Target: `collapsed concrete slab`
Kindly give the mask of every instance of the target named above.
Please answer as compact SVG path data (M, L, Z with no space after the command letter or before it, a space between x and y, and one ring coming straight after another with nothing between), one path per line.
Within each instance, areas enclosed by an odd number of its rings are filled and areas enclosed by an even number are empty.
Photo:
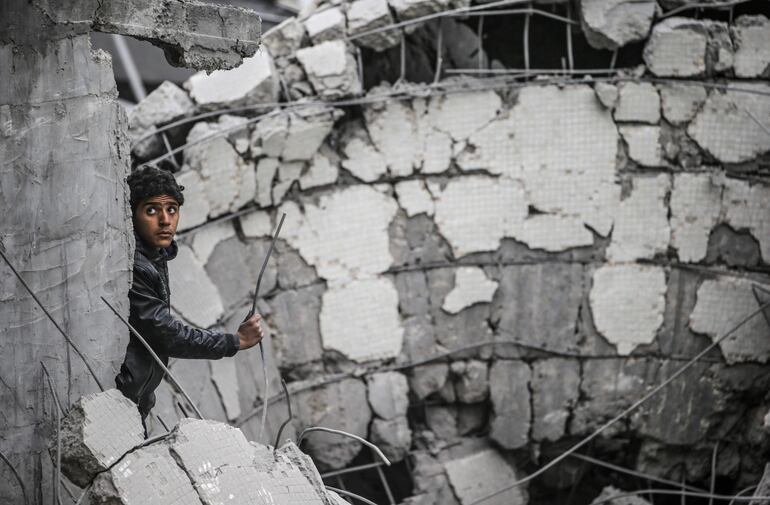
M694 77L729 70L733 64L733 48L726 23L680 17L670 17L655 25L645 47L643 56L649 70L658 77Z
M363 90L356 61L343 41L336 40L325 42L298 50L296 55L316 93L322 98L331 100L360 95Z
M529 366L524 362L508 360L500 360L493 363L489 371L490 395L494 414L491 423L490 438L506 449L514 449L522 447L528 443L531 424L531 406L529 386L532 372Z
M689 325L694 332L708 335L713 341L721 337L750 314L758 309L759 305L752 290L754 283L746 279L723 277L715 280L705 280L698 289L696 304L690 316ZM770 358L770 341L767 337L768 331L768 321L760 314L747 322L719 344L721 350L728 364L744 362L753 362L766 363Z
M245 57L251 56L260 48L261 20L256 12L238 7L214 5L190 0L134 0L128 2L108 0L99 3L93 18L93 28L98 31L121 34L148 41L163 48L167 59L173 65L210 71L218 69L228 69L238 66Z
M646 37L652 24L656 5L655 1L634 2L626 0L614 0L609 2L602 0L581 0L580 4L581 24L587 40L592 47L599 49L606 49L615 50L631 42L642 40Z
M627 355L637 346L652 343L663 321L663 313L665 306L666 278L664 268L635 264L611 264L599 267L593 274L593 284L589 297L592 314L596 328L607 341L616 346L618 354Z
M229 70L216 70L210 73L200 72L190 77L184 85L192 98L200 107L212 109L253 105L261 103L276 103L280 95L280 85L276 69L270 54L265 51L261 51L253 56L245 59L239 67Z
M721 209L722 191L722 185L713 183L711 174L675 174L670 202L671 245L676 249L679 259L686 262L697 262L706 257L710 233L718 223Z
M354 0L350 5L347 12L348 28L348 36L358 45L370 48L376 51L382 51L398 44L400 40L400 31L391 29L364 35L358 35L394 24L387 0Z
M125 454L144 440L144 431L138 409L135 404L126 398L116 389L111 389L104 392L83 396L74 404L62 421L61 428L61 471L68 479L82 488L86 487L99 473L105 471ZM56 447L55 442L52 447L54 452Z
M767 17L760 15L745 15L737 18L732 24L730 30L735 46L734 68L736 77L743 78L770 78L770 21Z
M164 147L162 139L158 136L151 137L137 144L136 143L141 137L154 130L156 126L160 126L190 115L195 111L195 105L185 91L169 81L165 81L128 112L128 129L129 137L134 145L131 151L140 159L147 159L153 156L159 155Z

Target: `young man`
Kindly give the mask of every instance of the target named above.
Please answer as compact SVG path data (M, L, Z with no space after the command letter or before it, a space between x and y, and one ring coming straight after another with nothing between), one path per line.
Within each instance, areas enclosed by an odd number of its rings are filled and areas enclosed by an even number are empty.
M166 365L170 357L179 358L215 359L232 356L238 351L253 347L263 339L259 315L255 315L241 324L237 332L233 334L191 327L174 318L170 312L170 294L167 261L173 260L177 252L177 245L173 239L179 219L180 206L184 203L183 188L179 186L171 173L152 167L145 167L133 172L127 179L131 194L130 198L136 242L132 286L129 292L130 308L129 321L146 340ZM154 392L163 377L163 371L140 342L131 335L127 348L125 360L116 379L117 388L128 398L136 403L144 420L156 402Z

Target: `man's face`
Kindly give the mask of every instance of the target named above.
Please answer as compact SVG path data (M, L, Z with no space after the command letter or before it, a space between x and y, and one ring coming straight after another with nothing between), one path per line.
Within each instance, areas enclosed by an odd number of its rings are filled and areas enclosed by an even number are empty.
M155 248L169 247L176 232L179 216L179 204L173 197L166 195L159 195L143 200L137 207L134 217L134 225L137 232L144 242Z

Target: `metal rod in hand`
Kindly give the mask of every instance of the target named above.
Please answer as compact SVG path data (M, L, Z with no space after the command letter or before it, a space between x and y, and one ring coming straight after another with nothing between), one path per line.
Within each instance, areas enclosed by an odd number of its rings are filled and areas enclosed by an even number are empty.
M147 342L129 322L102 296L101 297L102 301L106 304L121 321L127 326L130 331L142 344L161 368L169 379L177 391L184 396L190 406L192 407L199 419L203 419L203 416L193 401L163 362Z
M256 306L258 298L262 279L276 242L278 236L281 230L286 214L282 213L279 223L273 236L269 247L260 269L256 285L251 309L244 321L252 317L256 312ZM265 430L267 417L267 400L269 393L269 380L263 342L260 340L259 345L260 355L263 368L263 380L264 386L263 390L264 406L258 437L260 441Z
M67 343L71 346L81 359L101 391L104 391L105 389L83 354L74 342L55 320L36 295L9 260L0 244L0 255L26 290L63 337Z
M281 425L277 433L275 441L274 448L277 448L280 442L280 438L282 433L284 429L293 419L293 415L291 405L291 398L285 381L281 377L281 384L286 398L288 413L288 418Z

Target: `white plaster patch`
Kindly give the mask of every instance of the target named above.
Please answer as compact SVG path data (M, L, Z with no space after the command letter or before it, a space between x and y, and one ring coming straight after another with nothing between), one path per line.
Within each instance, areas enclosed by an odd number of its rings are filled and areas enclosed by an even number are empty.
M608 342L617 346L618 355L629 355L637 345L652 344L659 328L662 324L665 305L666 279L664 270L660 267L635 264L603 265L593 273L593 283L589 297L593 318L597 329Z
M199 104L210 106L230 106L243 105L249 103L278 102L280 88L277 73L271 57L267 51L261 50L251 57L244 58L242 64L235 68L228 70L216 70L210 73L202 71L191 76L184 86L189 92L192 98Z
M408 176L413 172L418 160L421 148L414 113L407 102L399 100L391 100L368 106L364 112L367 130L376 148L382 153L387 153L386 162L391 176Z
M664 254L667 250L671 234L668 219L668 208L665 200L670 188L670 180L667 174L660 174L654 177L636 177L632 179L633 187L630 195L621 201L617 212L611 242L607 250L607 258L613 262L632 261L638 259L651 259L657 254Z
M303 48L296 51L296 56L306 73L316 92L324 99L337 99L351 95L359 95L362 91L362 84L359 78L356 61L347 49L345 41L340 40L321 42L313 46Z
M350 139L344 146L343 151L347 159L342 161L342 166L350 172L351 174L365 182L372 182L378 179L387 173L387 162L380 152L362 136L357 136Z
M208 201L205 194L205 188L200 176L195 170L184 169L175 175L178 184L184 187L185 203L180 209L178 231L182 231L204 223L206 222L210 209Z
M462 141L495 118L502 105L502 99L493 91L449 94L431 99L428 106L427 121L435 129L447 133L456 141Z
M191 248L180 244L176 259L168 262L168 266L172 299L172 306L189 322L200 327L207 328L215 324L224 312L219 292L208 276L202 264L195 256Z
M648 39L643 53L643 57L650 71L657 76L664 76L687 77L701 75L706 71L706 63L705 59L708 40L705 26L697 20L679 17L671 17L655 25Z
M235 236L235 230L231 222L227 221L223 221L207 226L195 231L190 246L198 259L204 266L208 261L209 257L218 243L231 237Z
M657 126L620 126L619 130L628 146L628 154L631 159L642 166L649 167L659 167L664 165L660 140L660 128Z
M445 172L450 166L453 153L452 146L452 139L448 134L435 130L431 130L424 136L423 149L423 159L421 173L428 174L433 174Z
M403 339L403 330L398 312L398 294L392 282L384 277L353 281L347 284L330 287L323 295L320 317L320 326L324 348L337 350L349 358L359 362L396 357L400 353Z
M448 293L443 302L442 309L447 312L455 314L468 307L477 303L482 303L491 302L499 283L488 279L481 267L460 267L455 272L455 284L453 289Z
M649 83L644 83L626 82L619 85L619 100L615 110L614 117L616 121L643 122L641 123L657 124L660 119L660 98L655 87Z
M503 237L515 237L527 214L527 204L521 184L507 179L494 179L479 175L452 179L440 193L436 194L435 221L441 234L447 239L457 257L470 253L497 250Z
M304 21L304 25L307 32L314 44L321 42L330 40L341 39L345 33L346 18L341 9L334 7L330 7L313 14Z
M304 167L304 163L299 161L281 163L278 168L278 176L277 181L273 187L272 201L276 205L280 203L285 195L294 183L298 181L302 172Z
M675 175L670 203L671 217L671 244L676 249L680 260L686 262L698 262L706 257L709 237L712 229L719 221L722 193L722 185L713 183L710 174L694 174L684 173Z
M726 179L725 184L722 206L725 211L725 221L737 230L746 229L759 241L762 258L766 261L770 260L770 186L759 184L750 185L748 182L734 179Z
M272 223L270 213L263 211L254 211L239 217L241 228L245 238L256 238L270 236L272 235Z
M239 387L235 361L231 359L221 359L217 360L210 360L209 362L211 369L211 377L222 401L225 411L228 420L232 421L236 419L240 416L241 412L239 397Z
M741 16L736 19L731 28L731 32L735 45L734 67L736 76L742 78L768 77L768 69L770 69L770 21L767 17L760 15L754 16Z
M697 292L697 302L690 316L690 327L695 332L705 334L714 340L720 338L753 312L758 309L759 305L752 291L753 283L747 280L729 277L721 277L715 280L708 279L703 282ZM721 350L728 364L750 361L764 363L770 361L770 339L768 335L770 328L762 313L753 317L719 344Z
M671 123L676 125L688 122L693 118L706 99L707 95L706 89L702 86L689 82L681 84L675 83L659 84L659 91L661 99L663 117Z
M395 184L395 190L398 201L402 209L404 209L409 218L422 213L432 216L434 213L435 207L432 196L426 187L424 181L420 180L407 180Z
M618 133L609 111L596 99L593 89L588 86L571 86L563 89L553 86L532 86L521 89L516 104L507 116L502 116L469 137L469 143L472 147L459 155L457 161L462 170L483 169L521 181L526 189L530 204L544 213L575 217L575 225L585 223L604 237L610 232L615 207L621 190L615 182Z
M294 203L288 202L281 207L281 211L286 212L287 216L282 237L311 265L315 266L319 275L330 281L340 281L368 277L384 272L392 265L388 228L398 208L394 199L370 187L361 185L350 187L322 196L317 205L306 204L303 214Z
M321 151L317 152L310 161L308 168L305 173L301 176L299 181L301 190L304 190L320 186L332 184L337 180L339 171L337 163L332 161L326 154L325 156L323 147Z
M770 85L762 83L739 82L730 84L726 93L716 89L711 92L701 110L690 124L686 132L702 147L722 162L731 163L739 163L749 161L770 150L770 134L757 123L758 121L767 127L770 123L770 101L764 96L753 93L737 91L732 88L740 88L754 90L764 93L770 93Z
M588 246L593 245L593 235L580 219L574 217L551 214L537 214L526 218L520 230L516 232L516 239L527 244L530 248L556 252L575 247Z

